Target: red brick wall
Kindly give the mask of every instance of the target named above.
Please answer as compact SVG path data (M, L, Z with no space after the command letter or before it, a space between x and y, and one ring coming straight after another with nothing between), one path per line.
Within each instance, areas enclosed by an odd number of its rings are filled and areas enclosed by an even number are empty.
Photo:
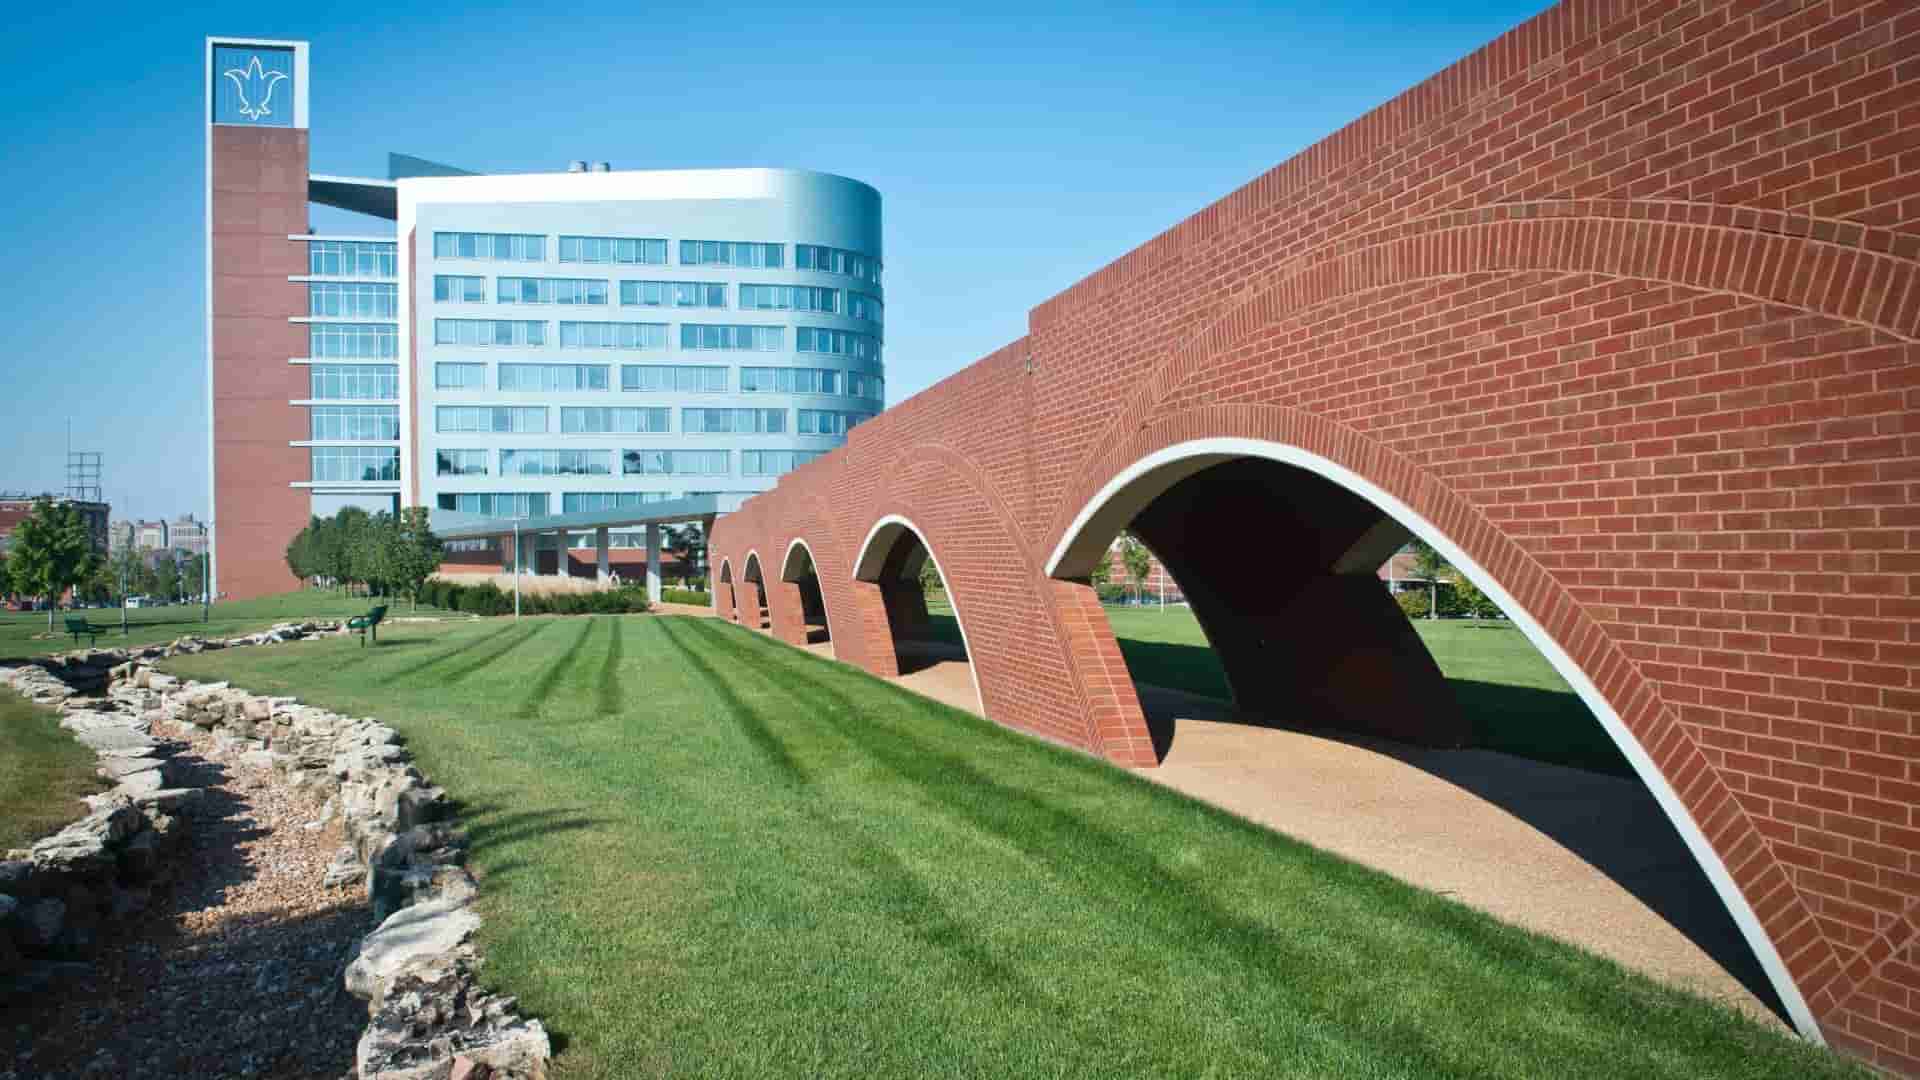
M1047 578L1046 560L1093 495L1134 461L1189 439L1235 435L1308 451L1378 485L1458 544L1579 666L1665 777L1732 877L1829 1041L1891 1070L1920 1074L1920 980L1912 953L1920 876L1920 94L1920 10L1911 3L1585 2L1557 5L1033 310L1028 335L856 429L844 449L807 464L715 526L713 562L806 539L817 561L837 655L884 674L894 663L879 589L849 574L870 529L887 514L911 519L946 572L990 718L1133 765L1154 762L1126 669L1085 583Z
M305 130L218 126L210 128L212 143L212 404L216 581L221 593L240 599L298 588L283 559L285 546L310 517L310 495L289 485L309 478L307 451L287 444L308 437L305 411L287 403L309 396L307 369L286 363L308 352L304 326L286 321L307 311L304 286L286 280L307 271L306 245L287 236L307 231L308 138Z

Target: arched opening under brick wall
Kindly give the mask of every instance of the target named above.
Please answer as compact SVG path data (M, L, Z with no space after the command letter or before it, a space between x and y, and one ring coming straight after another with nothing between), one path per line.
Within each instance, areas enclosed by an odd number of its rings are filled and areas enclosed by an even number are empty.
M1166 658L1136 651L1126 659L1162 765L1147 775L1214 801L1219 790L1237 790L1251 807L1274 807L1267 824L1338 851L1325 837L1354 824L1374 834L1355 846L1418 848L1484 815L1529 843L1546 838L1545 864L1573 868L1562 897L1592 898L1632 916L1618 934L1643 940L1651 961L1679 944L1698 951L1673 962L1697 972L1702 992L1738 997L1751 1011L1762 1007L1816 1040L1820 1029L1755 912L1671 783L1594 683L1507 589L1446 534L1380 486L1324 457L1284 443L1234 437L1190 440L1151 453L1114 474L1068 525L1044 569L1055 580L1084 581L1123 529L1144 542L1179 585L1224 678L1229 703L1164 691L1141 675ZM1376 572L1412 536L1431 544L1461 576L1487 594L1586 708L1587 720L1619 753L1619 778L1473 748L1475 720ZM1561 887L1519 877L1509 884L1516 895ZM1562 911L1545 918L1607 921L1606 912ZM1562 936L1591 945L1592 928Z
M926 695L984 715L984 709L966 640L962 611L945 584L947 577L920 529L902 516L888 515L871 528L854 562L853 578L877 586L900 681ZM939 585L932 604L922 576L930 568Z
M741 624L750 628L765 631L771 629L767 592L761 565L757 552L749 552L744 562L741 577L746 586L738 591L742 602L739 611Z
M740 612L736 587L730 560L723 558L720 564L716 582L715 600L721 616L735 622L740 621Z
M803 539L796 538L790 543L783 559L779 579L782 584L791 587L783 591L785 601L795 606L801 638L800 644L832 657L832 636L818 570L809 547Z

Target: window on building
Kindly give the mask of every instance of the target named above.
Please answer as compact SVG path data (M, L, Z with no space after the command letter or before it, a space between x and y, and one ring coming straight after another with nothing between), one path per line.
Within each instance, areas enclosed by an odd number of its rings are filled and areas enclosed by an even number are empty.
M881 271L880 260L857 252L818 245L796 244L795 268L805 270L814 270L846 275L871 284L879 284Z
M668 346L668 324L599 322L576 322L562 321L560 325L560 348L607 348L640 350L663 349Z
M821 452L793 450L742 450L741 455L741 476L779 476L819 456Z
M650 265L667 265L667 243L666 239L574 236L563 236L559 237L559 261L563 263L600 263Z
M396 401L398 394L397 364L313 364L310 368L310 397L314 399L346 400Z
M309 245L309 274L316 276L393 278L397 276L396 244L391 242L359 241L311 241Z
M312 480L318 482L396 482L399 478L399 451L397 447L312 447L311 452Z
M545 476L611 475L612 451L587 449L503 449L500 453L500 475Z
M620 284L620 303L629 306L696 308L726 308L726 286L721 283L710 283L640 280L622 280Z
M623 391L636 392L723 393L728 390L728 368L723 366L667 365L623 365L621 371L621 387Z
M852 318L868 322L876 326L883 325L883 305L879 299L870 295L856 291L848 290L848 315Z
M610 365L588 365L500 363L498 367L498 389L502 391L520 391L561 392L607 390L610 385Z
M435 366L435 388L445 390L484 390L486 385L486 365L482 363L460 362L437 362Z
M561 432L572 434L633 433L664 433L670 431L670 409L663 407L561 407Z
M884 403L884 379L878 375L855 372L848 372L847 377L847 395L862 398Z
M572 278L503 277L496 281L496 297L498 303L580 305L604 305L608 303L608 284L604 280Z
M311 436L313 440L344 440L397 441L399 437L399 423L397 406L315 406L310 408Z
M681 413L682 433L777 433L786 431L786 409L682 408Z
M769 392L837 395L841 393L841 372L829 369L802 368L742 367L740 380L742 392Z
M627 475L730 475L730 450L689 450L629 449L622 452L622 472Z
M840 311L839 290L824 287L756 284L740 284L739 289L739 306L741 310L792 310L836 314Z
M779 351L785 347L785 330L781 327L734 325L683 324L680 328L680 344L682 349L703 350Z
M843 435L852 427L871 418L873 414L865 413L800 409L797 418L797 433L804 435Z
M679 246L681 265L713 265L760 268L782 268L784 261L784 245L776 243L682 240Z
M460 493L442 492L436 497L439 509L502 518L522 518L547 516L549 502L547 493Z
M502 234L459 232L434 232L434 254L436 258L477 259L481 260L542 262L546 259L545 236L526 234Z
M669 501L678 497L678 493L665 491L649 492L569 492L562 494L563 512L569 513L633 508L648 504ZM610 534L610 547L626 546L641 547L645 542L621 544L618 539L621 534Z
M434 275L434 299L438 302L480 303L485 301L485 278L481 276L455 275Z
M851 357L857 359L878 360L880 353L879 340L869 335L846 331L809 327L797 327L796 332L796 351Z
M495 406L455 406L443 405L436 407L436 431L443 433L482 432L515 433L544 433L548 430L547 407Z
M489 451L482 449L444 449L436 451L437 476L483 476L489 474Z
M315 317L376 319L391 319L396 317L397 303L397 285L369 282L313 282L308 284L309 300L309 315Z
M543 346L545 342L545 321L531 321L470 319L434 319L435 344L470 346Z
M397 328L392 324L309 323L309 357L316 359L397 359Z

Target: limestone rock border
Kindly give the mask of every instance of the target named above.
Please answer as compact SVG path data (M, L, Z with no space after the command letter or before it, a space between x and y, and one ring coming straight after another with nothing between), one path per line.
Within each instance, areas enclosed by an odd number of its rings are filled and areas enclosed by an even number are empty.
M442 1080L455 1074L504 1080L544 1080L552 1044L541 1022L518 1016L513 998L485 994L476 979L483 960L470 940L481 921L473 906L478 884L465 868L465 841L445 792L423 778L394 730L370 718L351 718L283 697L257 696L229 685L180 680L151 668L151 660L208 649L306 640L341 629L338 624L300 623L240 638L211 641L189 639L131 650L91 650L0 667L0 683L63 712L61 724L101 757L100 775L118 782L115 790L90 798L90 815L0 864L0 977L24 966L21 947L51 957L88 948L101 921L139 910L188 820L172 812L200 795L200 788L179 787L153 731L187 723L212 733L218 746L268 768L290 787L316 789L328 796L322 820L338 817L346 841L325 874L328 886L363 883L378 926L358 944L345 973L346 990L369 1002L369 1023L356 1052L356 1073L364 1080Z

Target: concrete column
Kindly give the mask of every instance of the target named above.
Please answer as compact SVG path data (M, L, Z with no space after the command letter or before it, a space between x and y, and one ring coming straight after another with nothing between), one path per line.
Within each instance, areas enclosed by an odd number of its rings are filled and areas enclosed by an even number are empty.
M609 580L609 527L596 527L595 536L597 580L603 588Z
M645 540L647 556L646 582L649 602L660 603L662 592L660 551L662 540L661 526L656 523L649 523L646 527Z

